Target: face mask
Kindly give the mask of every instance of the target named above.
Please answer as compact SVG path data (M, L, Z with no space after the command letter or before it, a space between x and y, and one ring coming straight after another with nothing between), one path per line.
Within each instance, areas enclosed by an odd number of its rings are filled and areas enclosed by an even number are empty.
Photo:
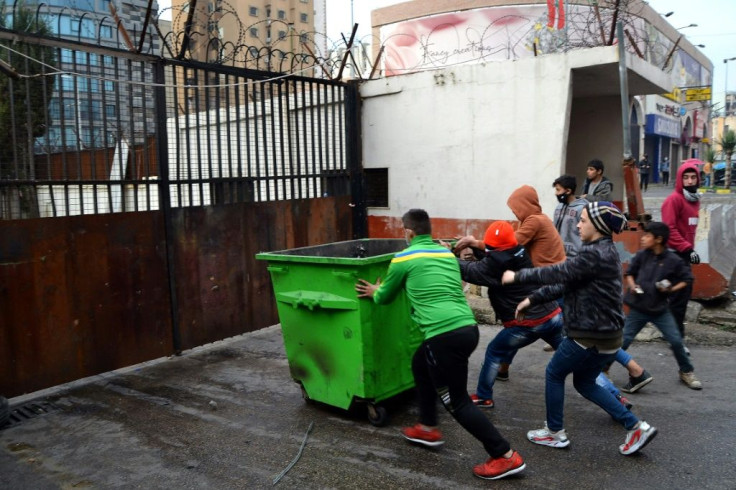
M684 189L691 193L693 193L697 192L698 187L697 185L694 185L690 186L683 186Z
M563 203L563 204L567 202L568 194L562 194L560 195L556 195L558 202Z

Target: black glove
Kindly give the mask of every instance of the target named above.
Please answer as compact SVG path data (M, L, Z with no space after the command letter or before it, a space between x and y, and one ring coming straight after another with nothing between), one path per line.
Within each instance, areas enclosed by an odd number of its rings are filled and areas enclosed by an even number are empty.
M692 249L689 253L689 259L690 263L694 265L700 263L700 258L698 254L693 250Z

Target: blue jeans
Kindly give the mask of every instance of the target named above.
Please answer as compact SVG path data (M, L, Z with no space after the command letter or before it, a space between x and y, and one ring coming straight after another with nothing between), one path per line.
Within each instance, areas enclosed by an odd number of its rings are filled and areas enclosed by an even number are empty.
M639 421L637 417L619 402L611 392L596 383L596 379L605 365L615 360L615 354L599 354L595 348L585 349L574 341L565 337L555 352L546 369L546 382L545 393L548 428L552 431L558 431L564 428L564 405L565 383L566 378L571 372L573 376L573 384L576 390L584 397L602 408L617 421L623 425L627 430L631 430Z
M530 344L541 338L557 349L562 339L563 318L561 312L547 321L535 327L518 326L503 328L487 346L485 357L479 376L476 393L480 399L493 399L493 386L499 369L500 363L505 361L511 352L515 354L517 350Z
M660 331L667 342L669 343L678 364L680 371L686 373L693 372L694 368L690 361L689 356L685 353L682 337L675 319L669 310L665 310L663 313L655 314L647 314L633 308L631 309L625 320L624 329L623 349L627 349L633 341L636 336L648 322L653 323Z
M596 379L596 384L602 387L611 393L615 396L619 395L620 391L614 384L605 374L601 372Z

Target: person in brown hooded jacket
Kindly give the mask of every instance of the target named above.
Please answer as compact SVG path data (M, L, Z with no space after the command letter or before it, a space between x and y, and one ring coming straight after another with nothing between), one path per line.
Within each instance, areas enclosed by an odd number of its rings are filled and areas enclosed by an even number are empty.
M539 267L556 264L562 262L566 259L564 244L551 219L543 214L536 190L528 185L524 185L512 192L507 201L508 206L519 221L514 223L515 235L518 244L524 247L530 258L534 267ZM457 240L454 251L459 252L468 247L483 250L485 246L482 240L477 239L473 236L469 235Z
M528 185L523 185L512 192L507 201L508 206L519 221L515 231L516 238L519 244L525 247L535 268L555 264L562 262L566 259L564 244L551 219L543 213L536 190Z

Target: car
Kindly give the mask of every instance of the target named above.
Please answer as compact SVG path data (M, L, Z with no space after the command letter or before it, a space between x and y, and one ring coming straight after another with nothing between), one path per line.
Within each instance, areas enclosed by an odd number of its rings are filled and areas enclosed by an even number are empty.
M716 186L724 186L725 170L725 163L724 161L713 164L713 184ZM736 185L736 161L731 161L731 185Z

